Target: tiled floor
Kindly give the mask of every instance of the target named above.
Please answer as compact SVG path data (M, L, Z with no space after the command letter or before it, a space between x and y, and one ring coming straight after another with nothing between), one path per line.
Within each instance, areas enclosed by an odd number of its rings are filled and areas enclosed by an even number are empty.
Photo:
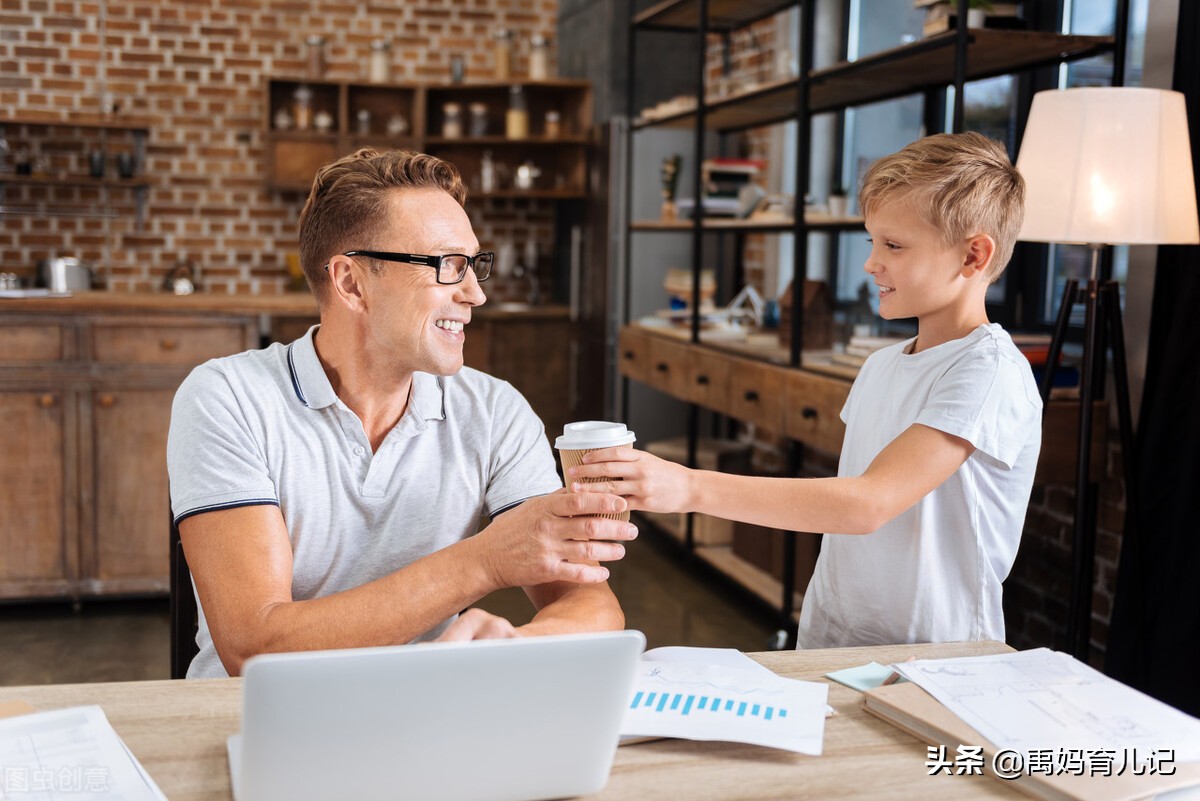
M169 621L167 600L147 601L110 601L87 603L76 613L69 604L0 605L0 685L16 685L169 678ZM679 554L646 533L621 563L613 565L612 585L625 610L628 627L643 630L649 646L674 645L732 647L747 651L766 650L776 629L767 615L756 606L748 606L739 594L681 565ZM481 605L520 624L533 613L521 590L511 590L488 597Z

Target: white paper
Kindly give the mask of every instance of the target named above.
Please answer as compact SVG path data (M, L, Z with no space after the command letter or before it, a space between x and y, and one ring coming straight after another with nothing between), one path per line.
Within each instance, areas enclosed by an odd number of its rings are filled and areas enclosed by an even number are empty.
M919 685L996 746L1027 752L1048 749L1113 749L1120 753L1136 749L1147 757L1152 751L1173 750L1175 762L1200 761L1200 721L1163 703L1111 679L1066 654L1043 648L1007 654L898 663L891 667Z
M0 797L34 801L69 798L73 801L166 801L165 797L112 728L100 707L88 706L0 718Z
M753 669L733 668L718 664L703 664L675 659L671 661L642 661L621 731L622 735L671 737L696 740L743 742L813 755L821 754L828 685L782 678L756 663Z
M646 651L641 658L645 661L662 662L683 662L742 670L757 671L772 677L778 675L737 649L729 648L715 648L680 646L665 646Z

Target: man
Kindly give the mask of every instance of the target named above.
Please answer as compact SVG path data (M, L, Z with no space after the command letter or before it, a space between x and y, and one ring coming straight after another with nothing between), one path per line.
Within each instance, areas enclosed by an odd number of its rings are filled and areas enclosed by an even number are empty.
M623 498L558 492L560 485L542 425L523 398L510 385L463 366L464 328L485 297L478 283L489 276L493 254L482 253L462 206L466 191L454 167L428 155L364 149L319 171L300 219L300 259L319 306L321 323L296 342L211 361L192 372L175 397L168 451L173 508L200 602L199 652L187 677L238 675L245 660L256 653L395 644L421 639L463 639L618 629L625 623L600 562L620 559L637 530L627 523L586 516L625 509ZM495 589L522 586L538 611L523 628L477 609L454 616Z

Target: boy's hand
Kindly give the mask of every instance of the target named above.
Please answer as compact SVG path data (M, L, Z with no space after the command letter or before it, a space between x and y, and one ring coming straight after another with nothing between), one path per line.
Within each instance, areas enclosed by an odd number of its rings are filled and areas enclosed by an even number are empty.
M692 510L692 470L654 456L648 453L627 448L608 448L589 452L582 457L583 465L567 470L571 488L575 492L602 493L625 496L630 509L657 512L686 512Z

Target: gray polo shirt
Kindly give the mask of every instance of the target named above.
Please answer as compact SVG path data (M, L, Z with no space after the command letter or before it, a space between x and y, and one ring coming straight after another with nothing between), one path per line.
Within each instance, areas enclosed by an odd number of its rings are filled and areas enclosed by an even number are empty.
M485 519L530 498L562 487L542 424L523 397L507 383L466 367L450 378L415 373L407 411L373 454L360 419L336 396L313 348L314 327L300 340L210 361L193 370L174 398L168 447L172 510L176 521L210 511L250 505L278 505L283 515L293 550L293 599L318 598L368 583L431 553L475 534ZM225 676L200 610L199 654L188 670L188 678ZM419 639L433 638L449 623L449 619Z

